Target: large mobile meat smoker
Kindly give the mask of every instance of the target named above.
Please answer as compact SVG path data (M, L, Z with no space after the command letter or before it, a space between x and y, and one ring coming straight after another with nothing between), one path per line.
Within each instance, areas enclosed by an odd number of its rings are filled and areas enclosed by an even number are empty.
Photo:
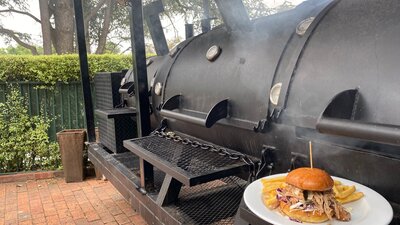
M159 56L146 61L144 51L142 8L142 0L133 0L129 3L132 10L132 41L135 63L133 71L129 71L119 90L126 102L126 107L100 110L105 119L136 118L139 138L122 141L128 151L112 152L105 146L93 142L94 132L93 111L85 66L84 38L79 41L89 135L89 158L150 224L266 224L247 209L241 198L246 184L254 178L287 171L295 167L308 166L307 142L314 141L314 164L334 175L356 181L372 188L389 200L395 212L392 224L399 224L400 200L398 181L400 177L400 77L400 2L396 0L309 0L291 10L250 21L240 0L215 0L225 24L188 39L168 52L160 28L158 15L163 9L159 1L144 9L147 24L156 24L151 32ZM79 0L75 0L78 39L83 36ZM132 74L135 78L127 81Z

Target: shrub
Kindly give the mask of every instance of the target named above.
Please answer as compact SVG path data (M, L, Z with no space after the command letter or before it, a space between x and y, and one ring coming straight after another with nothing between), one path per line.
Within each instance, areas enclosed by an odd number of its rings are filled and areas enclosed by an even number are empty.
M79 57L76 55L61 55L39 56L24 56L0 55L0 81L32 81L43 82L47 85L53 85L57 82L63 82L65 83L73 81L80 81L80 74ZM89 72L92 79L97 72L105 72L120 71L123 69L128 69L132 67L131 56L105 54L107 55L88 55Z
M10 87L11 91L6 100L5 103L0 103L0 172L14 172L40 169L45 170L57 169L61 165L59 152L57 143L49 141L47 131L49 127L49 120L41 116L29 116L26 101L26 99L20 95L19 91L14 87Z

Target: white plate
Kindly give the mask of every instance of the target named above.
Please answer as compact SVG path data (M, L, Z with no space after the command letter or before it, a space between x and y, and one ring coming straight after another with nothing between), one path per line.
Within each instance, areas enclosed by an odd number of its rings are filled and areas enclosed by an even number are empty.
M351 222L342 222L335 219L322 223L318 223L321 225L340 225L338 224L347 225L353 224L362 225L385 225L391 222L393 215L393 210L388 201L375 191L365 186L355 182L341 178L336 177L332 177L333 179L341 181L345 185L356 185L356 191L360 191L364 193L364 197L354 202L352 202L342 205L346 208L351 208ZM244 193L244 201L251 211L261 218L270 223L277 225L299 225L299 223L289 220L289 218L279 213L278 210L269 210L264 204L262 200L262 192L263 186L261 182L261 178L250 184L246 189ZM287 174L277 174L264 178L271 178L280 176L284 176ZM306 225L314 225L310 223L300 223Z

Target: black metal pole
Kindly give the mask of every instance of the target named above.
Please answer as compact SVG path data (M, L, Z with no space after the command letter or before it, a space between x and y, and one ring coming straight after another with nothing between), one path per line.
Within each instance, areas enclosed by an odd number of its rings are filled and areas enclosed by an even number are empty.
M145 45L144 39L143 20L143 15L142 0L130 0L131 4L131 29L132 51L134 73L134 77L136 101L137 125L137 129L138 137L146 136L150 134L151 130L150 123L150 107L148 91L147 68L146 64Z
M185 24L185 33L186 39L188 39L194 36L194 29L193 24Z
M209 6L210 8L210 4L209 0L203 0L203 19L201 20L201 24L202 32L204 33L209 31L210 29L211 31L210 16L210 11Z
M86 45L85 41L84 24L82 8L82 4L81 0L74 0L75 19L76 25L77 39L79 55L80 65L81 80L82 84L85 108L86 123L87 127L88 141L91 142L96 142L95 131L94 118L92 98L91 93L89 73L87 55Z

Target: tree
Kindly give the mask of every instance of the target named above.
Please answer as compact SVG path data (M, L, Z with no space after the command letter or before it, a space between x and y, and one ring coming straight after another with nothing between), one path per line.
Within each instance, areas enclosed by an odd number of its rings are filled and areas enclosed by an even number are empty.
M63 54L76 52L74 19L73 0L39 0L40 12L40 19L29 12L28 7L29 0L0 0L0 16L10 14L21 14L41 24L44 54L51 54L53 49L59 54ZM82 0L84 11L84 22L87 48L89 52L93 52L97 54L103 54L107 49L107 41L117 45L113 50L121 48L120 43L130 39L129 26L129 17L128 8L125 6L128 0ZM183 17L186 23L194 23L196 31L200 31L201 26L200 23L203 18L204 3L209 1L210 17L215 25L221 23L221 19L214 1L210 0L163 0L165 11L162 15L162 21L169 21L176 33L174 41L178 39L178 29L175 25L174 21L178 16ZM286 9L292 6L290 1L285 1L281 7L277 9L270 9L265 5L264 0L243 0L243 1L251 18L272 14L280 10ZM0 23L0 35L5 36L31 51L34 55L39 54L36 47L32 43L29 35L17 32L11 29L3 28ZM146 41L150 36L147 28L145 27ZM144 0L144 4L149 2L155 0Z
M0 10L0 15L15 13L25 15L37 22L41 24L42 32L44 54L52 54L51 47L53 45L57 54L63 54L75 52L74 40L75 36L73 0L39 0L40 12L40 19L36 17L27 10L28 0L14 0L10 2L5 0L0 0L0 7L4 8ZM83 2L85 14L84 16L85 30L87 37L87 43L96 47L96 53L100 54L104 52L108 34L114 29L123 29L124 27L113 26L113 23L118 23L118 20L126 20L120 16L113 20L113 15L120 15L124 8L119 8L116 13L116 4L115 0L92 0ZM38 54L35 46L29 42L29 35L16 32L10 29L0 27L0 35L6 36L12 39L22 46L31 50L34 55Z

